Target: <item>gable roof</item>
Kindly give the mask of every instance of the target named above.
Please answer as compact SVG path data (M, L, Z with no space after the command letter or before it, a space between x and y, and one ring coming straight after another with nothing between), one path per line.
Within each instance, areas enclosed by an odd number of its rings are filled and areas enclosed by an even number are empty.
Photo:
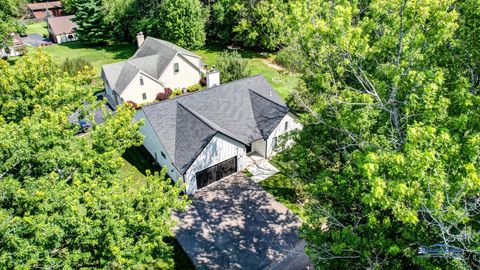
M35 10L41 10L58 8L62 8L63 6L61 2L62 1L53 1L51 2L30 3L26 5L30 10L34 11Z
M78 26L77 23L73 21L75 17L75 15L69 15L71 16L50 17L47 20L48 23L53 32L54 35L69 34L75 32L75 29L79 27Z
M202 91L197 92L178 97L173 99L142 107L147 119L158 135L160 140L171 158L176 168L183 174L190 166L215 134L220 133L241 143L248 145L254 141L267 138L288 112L286 105L263 76L259 75L228 83Z
M122 62L102 66L102 74L104 78L115 92L119 95L121 95L135 75L140 71L157 81L177 54L183 54L193 56L199 58L198 56L187 50L167 41L162 40L150 37L147 37L140 47L130 59ZM200 70L198 66L193 63L189 63L194 67ZM189 61L188 59L184 58L184 60ZM128 80L125 78L131 78Z

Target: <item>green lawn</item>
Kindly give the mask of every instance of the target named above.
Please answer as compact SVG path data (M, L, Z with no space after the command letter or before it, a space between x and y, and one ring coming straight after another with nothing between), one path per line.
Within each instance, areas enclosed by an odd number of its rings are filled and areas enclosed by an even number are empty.
M83 57L90 61L96 69L99 77L100 75L102 65L113 63L125 60L132 56L136 50L136 46L129 44L121 44L102 46L90 46L78 41L74 42L64 43L41 48L44 51L52 55L60 61L64 61L67 58Z
M44 21L42 22L40 22L29 24L26 25L26 33L28 34L32 34L37 33L45 36L48 37L47 23Z
M132 44L123 44L103 46L89 46L79 41L75 42L60 44L42 48L42 50L53 55L58 61L63 61L68 57L73 58L82 56L91 62L97 70L98 77L100 76L101 66L107 64L125 60L132 56L136 50L136 46ZM270 54L269 55L243 50L239 50L240 54L249 61L249 66L253 75L262 74L273 86L283 98L286 98L296 85L297 82L294 76L285 72L279 70L268 63L273 63L274 55ZM201 59L206 63L210 65L214 65L218 54L224 50L221 46L207 45L202 49L193 51L203 58Z
M304 205L303 207L304 200L302 195L302 191L301 187L299 183L294 183L290 177L281 171L280 172L260 182L258 184L275 197L278 201L282 203L293 212L301 218L304 219ZM279 169L281 168L274 159L270 162Z
M290 94L297 84L297 81L294 76L286 72L277 69L266 63L270 63L273 64L275 55L273 54L267 54L254 52L241 49L239 52L243 58L247 59L249 63L249 66L253 75L261 74L270 82L280 95L284 99ZM208 45L203 48L195 51L194 52L203 58L201 59L209 65L214 65L218 54L226 49L216 45Z

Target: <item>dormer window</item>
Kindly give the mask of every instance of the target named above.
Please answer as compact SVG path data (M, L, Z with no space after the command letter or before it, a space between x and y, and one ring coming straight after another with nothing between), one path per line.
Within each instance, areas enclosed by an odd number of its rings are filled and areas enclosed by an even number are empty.
M143 76L140 76L140 85L143 86L144 85L144 81Z
M178 63L174 63L173 67L174 71L174 74L177 74L179 71L179 64Z

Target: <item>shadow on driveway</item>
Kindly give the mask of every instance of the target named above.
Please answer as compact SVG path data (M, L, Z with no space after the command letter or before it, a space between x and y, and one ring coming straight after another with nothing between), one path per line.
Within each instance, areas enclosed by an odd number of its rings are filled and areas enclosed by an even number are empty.
M196 192L191 198L192 202L186 212L173 214L177 220L177 226L175 230L176 238L191 259L197 269L309 269L310 261L303 251L304 242L299 239L297 232L302 221L282 204L276 201L273 197L242 173L239 173L219 181Z

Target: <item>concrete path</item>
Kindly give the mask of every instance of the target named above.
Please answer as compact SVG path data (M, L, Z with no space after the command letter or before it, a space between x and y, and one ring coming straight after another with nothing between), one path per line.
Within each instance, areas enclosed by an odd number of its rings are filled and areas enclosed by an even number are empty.
M173 214L178 223L174 230L177 239L197 269L313 269L308 258L303 251L304 242L299 239L297 232L302 221L282 204L276 201L271 195L242 173L238 173L217 182L198 191L191 197L192 203L188 208L186 212Z
M279 172L279 170L272 165L269 161L259 155L255 153L252 154L248 156L247 157L247 164L246 169L252 174L251 179L255 182L257 183L266 179Z

